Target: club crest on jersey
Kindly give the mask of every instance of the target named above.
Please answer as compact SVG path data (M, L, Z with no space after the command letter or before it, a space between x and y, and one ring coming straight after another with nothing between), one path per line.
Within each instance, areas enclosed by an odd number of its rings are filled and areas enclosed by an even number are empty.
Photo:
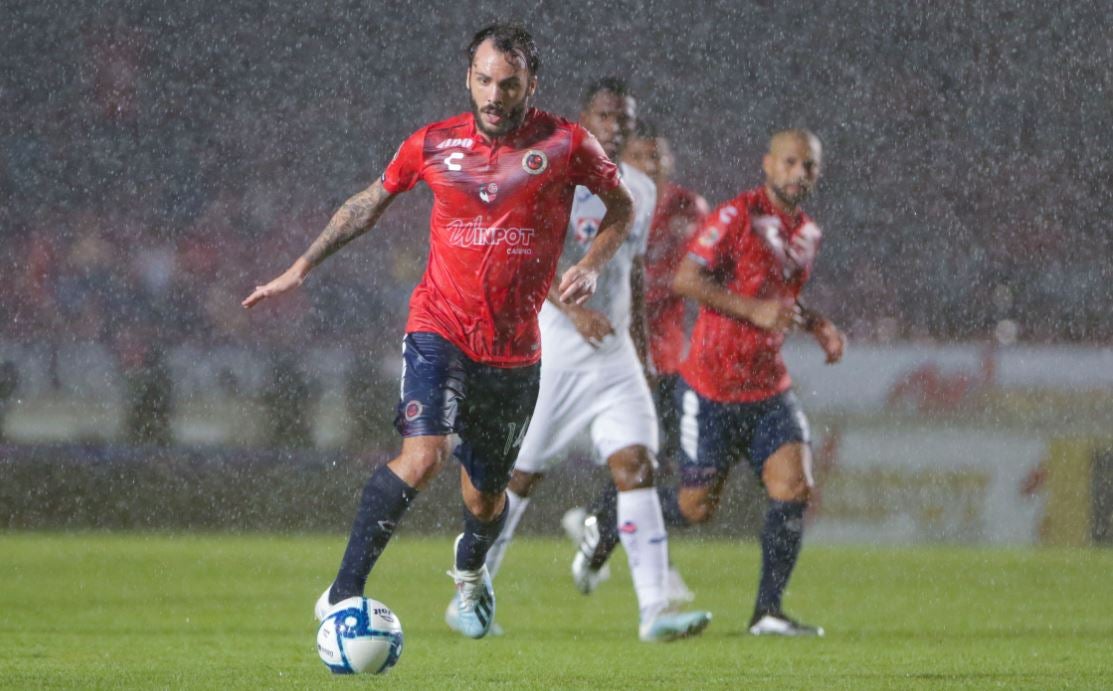
M421 402L415 400L411 400L405 404L403 415L407 421L412 421L419 417L423 411L423 406Z
M542 173L547 169L548 163L547 155L543 152L535 149L531 149L524 154L522 161L522 168L528 173L532 175L537 175Z
M619 529L621 533L629 535L635 534L638 529L636 524L632 521L626 521L621 525Z
M486 184L481 185L479 191L479 196L482 201L489 204L495 200L498 192L498 185L494 181Z

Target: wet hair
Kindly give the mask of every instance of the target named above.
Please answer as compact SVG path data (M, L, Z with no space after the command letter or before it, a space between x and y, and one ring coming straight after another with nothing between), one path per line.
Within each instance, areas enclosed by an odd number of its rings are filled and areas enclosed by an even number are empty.
M634 130L634 137L641 139L655 139L660 136L656 127L651 121L639 118L636 122Z
M541 66L540 58L532 36L523 26L515 23L495 23L484 28L477 32L472 39L467 49L468 62L469 66L474 62L475 54L479 46L488 39L493 40L495 48L501 53L511 55L520 54L525 59L527 68L531 75L537 75Z
M585 89L581 97L581 107L586 110L590 106L592 101L597 94L601 92L609 92L621 97L627 97L632 95L625 81L616 77L609 76L592 81Z

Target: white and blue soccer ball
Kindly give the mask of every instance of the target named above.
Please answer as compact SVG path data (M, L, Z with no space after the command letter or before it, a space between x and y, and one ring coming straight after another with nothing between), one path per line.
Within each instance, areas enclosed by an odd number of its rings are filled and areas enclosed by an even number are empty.
M317 635L317 647L320 658L331 671L338 674L367 673L380 674L385 672L397 663L403 648L403 634L400 621L386 605L375 600L361 597L352 597L337 603L320 624Z

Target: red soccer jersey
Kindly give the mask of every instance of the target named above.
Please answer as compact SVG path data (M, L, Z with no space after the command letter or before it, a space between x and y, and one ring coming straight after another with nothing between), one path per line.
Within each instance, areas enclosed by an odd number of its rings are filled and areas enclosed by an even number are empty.
M537 109L530 109L522 126L508 135L490 140L477 130L471 112L423 127L403 143L381 178L385 189L392 194L409 190L421 179L433 190L429 262L411 298L406 332L427 331L442 335L474 361L505 368L534 364L542 357L537 314L548 293L563 245L576 186L581 184L597 194L620 184L616 166L608 159L596 139L578 125Z
M743 193L712 211L689 246L689 256L704 265L721 280L726 290L748 297L794 301L810 276L821 239L821 230L802 212L791 218L773 207L763 186ZM752 402L765 399L787 390L792 383L780 354L784 335L761 329L749 322L726 316L702 305L694 328L690 352L680 370L685 381L704 397L721 402Z
M650 340L650 354L657 371L662 374L676 374L683 356L685 345L685 299L672 291L672 283L677 269L687 250L690 239L708 212L708 204L701 195L669 182L658 193L658 201L652 222L645 259L645 304Z

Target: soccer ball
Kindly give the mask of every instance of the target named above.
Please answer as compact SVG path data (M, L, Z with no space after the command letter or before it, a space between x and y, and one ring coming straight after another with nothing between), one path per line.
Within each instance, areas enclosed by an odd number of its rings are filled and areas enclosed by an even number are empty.
M317 635L317 647L320 658L331 671L338 674L368 673L381 674L396 664L402 652L403 644L403 635L400 621L387 606L378 601L361 597L352 597L339 602L320 624Z

